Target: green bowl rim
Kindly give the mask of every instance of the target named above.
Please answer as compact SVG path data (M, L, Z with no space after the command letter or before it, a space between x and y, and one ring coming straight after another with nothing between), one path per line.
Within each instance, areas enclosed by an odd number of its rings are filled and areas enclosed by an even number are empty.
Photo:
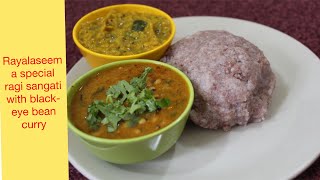
M186 75L174 66L159 61L144 59L134 59L130 60L125 60L114 62L97 67L92 69L81 76L74 81L70 86L67 91L67 97L68 101L67 105L68 121L68 127L76 134L83 138L92 142L100 143L113 144L117 144L130 143L134 142L141 141L148 139L163 133L173 127L181 121L182 121L183 117L188 116L192 106L194 99L194 91L192 83ZM87 134L75 127L71 121L69 110L70 103L72 102L68 100L75 94L71 94L71 90L76 86L81 83L92 75L105 69L107 69L121 65L126 64L131 64L134 63L150 63L164 66L174 71L180 75L186 82L188 87L189 93L189 98L187 106L181 115L174 121L165 127L159 130L152 133L137 137L124 139L109 139L97 137Z
M79 19L74 26L72 32L73 41L79 49L85 51L85 52L101 58L117 58L121 57L123 59L135 59L152 53L157 51L161 49L171 42L173 39L175 35L176 31L176 27L172 17L165 12L160 9L151 6L140 4L115 4L117 5L112 5L103 7L92 11L86 14ZM106 9L110 9L118 7L122 7L120 6L128 6L137 7L137 6L146 8L154 10L159 12L163 14L170 22L171 29L172 31L168 39L160 45L148 51L137 54L123 56L119 56L103 54L95 52L83 46L78 40L76 30L85 19L89 17L93 14Z

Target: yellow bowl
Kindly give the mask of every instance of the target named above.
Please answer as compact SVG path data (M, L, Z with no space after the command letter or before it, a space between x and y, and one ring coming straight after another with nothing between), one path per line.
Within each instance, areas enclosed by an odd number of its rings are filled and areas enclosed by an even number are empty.
M121 5L116 5L104 7L91 12L82 17L75 25L73 31L73 39L75 43L79 49L81 53L92 67L97 67L109 63L121 60L136 59L146 59L159 60L164 54L171 43L175 34L176 29L172 18L166 13L156 8L144 5L134 4L119 4ZM79 42L77 37L82 23L90 21L103 16L110 10L115 10L124 11L122 10L142 11L148 13L162 16L168 19L170 23L171 29L171 34L168 39L164 43L157 47L151 50L141 53L133 55L121 56L108 55L97 53L86 48Z

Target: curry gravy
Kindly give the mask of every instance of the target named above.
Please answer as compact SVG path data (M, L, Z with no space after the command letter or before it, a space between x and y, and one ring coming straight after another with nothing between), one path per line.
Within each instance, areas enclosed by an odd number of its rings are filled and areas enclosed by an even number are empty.
M189 95L188 87L184 79L174 71L160 65L143 63L139 64L132 64L124 65L103 71L89 78L85 84L80 88L73 98L71 106L71 118L75 126L84 132L91 135L104 138L115 139L119 139L136 137L151 133L165 127L179 117L185 109L188 103ZM153 89L155 98L168 98L171 102L169 106L155 112L143 114L138 124L133 127L128 127L124 121L120 121L118 128L115 132L107 132L106 125L101 125L98 130L94 131L89 128L86 119L88 106L95 100L105 100L108 88L121 80L125 80L130 81L133 77L137 77L143 72L146 67L150 67L154 70L147 76L147 87Z
M169 20L164 17L156 15L141 12L127 11L122 12L118 11L112 10L104 16L82 24L78 34L78 39L83 46L95 52L103 54L119 56L139 54L155 48L165 42L169 37L171 33L171 28Z

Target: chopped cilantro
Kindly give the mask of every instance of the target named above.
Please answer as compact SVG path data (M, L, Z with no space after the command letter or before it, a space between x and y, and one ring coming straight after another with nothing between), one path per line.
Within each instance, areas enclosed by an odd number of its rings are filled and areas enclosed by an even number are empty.
M90 106L89 104L88 111L88 116L86 117L88 124L91 129L96 130L100 127L100 123L102 120L102 115L99 109L98 110L98 105L105 104L101 101L94 101Z
M130 83L124 80L119 81L116 85L111 86L106 93L106 101L94 101L88 108L88 114L86 118L89 126L92 130L96 130L102 125L106 125L108 132L113 132L117 130L118 125L121 120L126 121L129 127L136 125L139 120L141 115L148 112L153 112L159 109L165 108L170 105L170 100L166 98L160 99L156 99L153 94L153 91L147 88L146 85L147 75L152 72L152 68L146 67L143 73L138 77L134 77L130 82Z
M169 99L165 98L158 100L156 102L157 107L163 108L169 106L171 102L170 101Z

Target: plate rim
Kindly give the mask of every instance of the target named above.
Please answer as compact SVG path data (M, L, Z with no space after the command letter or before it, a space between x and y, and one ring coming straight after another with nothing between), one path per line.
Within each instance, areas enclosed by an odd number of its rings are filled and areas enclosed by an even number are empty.
M204 18L215 18L224 19L228 21L231 20L246 22L247 23L257 25L267 29L275 31L281 34L281 35L294 41L304 48L309 51L320 64L320 60L318 56L308 47L293 37L279 30L260 23L243 19L229 17L217 16L181 16L179 17L174 17L173 20L182 19ZM314 157L309 160L310 161L304 161L294 172L293 170L291 174L286 177L283 178L288 179L289 179L297 177L299 175L312 165L320 156L320 149L317 151L319 152L314 155L309 157ZM98 178L90 173L87 172L87 170L77 163L77 162L76 158L72 156L68 149L68 159L71 164L84 176L89 179L98 179ZM71 69L79 63L85 57L81 57L70 69L67 74L68 75ZM68 133L72 133L73 132L69 132L70 130L68 129Z

